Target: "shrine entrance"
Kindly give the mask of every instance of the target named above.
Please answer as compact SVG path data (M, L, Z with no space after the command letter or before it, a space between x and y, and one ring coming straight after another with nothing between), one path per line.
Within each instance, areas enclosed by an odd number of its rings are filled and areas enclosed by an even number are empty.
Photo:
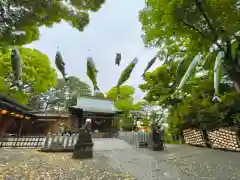
M104 132L106 129L106 127L109 127L110 121L106 121L105 119L93 119L92 122L92 127L91 128L93 132L97 131L100 132Z
M119 120L117 115L122 113L120 111L114 107L113 101L108 99L103 98L89 97L79 97L78 100L77 106L72 107L68 107L71 114L72 124L77 125L78 123L78 127L80 127L85 123L88 118L92 120L91 129L93 138L94 137L116 137L118 130L118 124ZM73 131L75 131L74 128Z

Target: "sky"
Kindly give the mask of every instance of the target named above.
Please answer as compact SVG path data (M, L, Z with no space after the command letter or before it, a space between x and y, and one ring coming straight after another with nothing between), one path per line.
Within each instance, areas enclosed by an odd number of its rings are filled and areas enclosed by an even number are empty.
M55 52L59 49L66 64L66 73L69 75L78 77L82 81L86 82L90 85L92 85L86 74L86 69L87 57L91 56L99 72L97 76L101 92L106 92L110 89L115 86L122 71L136 56L139 60L139 61L130 78L125 84L135 87L135 93L134 97L137 101L144 95L138 87L143 81L141 76L148 62L156 53L156 49L145 48L141 36L142 35L141 24L138 19L138 13L144 6L144 0L108 0L98 12L90 14L90 22L83 32L78 31L65 22L55 25L51 28L44 27L40 29L41 36L40 39L27 46L39 50L47 55L51 61L52 65L55 67L54 62ZM115 57L117 52L122 53L122 59L120 67L115 66ZM161 63L156 63L152 68L154 68Z

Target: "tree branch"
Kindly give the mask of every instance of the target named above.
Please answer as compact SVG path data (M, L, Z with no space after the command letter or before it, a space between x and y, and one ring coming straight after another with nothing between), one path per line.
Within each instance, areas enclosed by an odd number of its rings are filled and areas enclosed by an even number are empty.
M180 20L181 23L190 28L194 30L198 33L204 37L208 39L211 39L211 41L214 40L210 37L209 37L203 32L198 29L193 25L183 20Z
M201 31L191 24L183 20L180 20L180 22L184 24L186 26L194 30L198 33L205 38L210 40L215 44L217 45L219 49L223 49L221 45L217 43L218 42L214 40L216 39L213 39L205 34L205 33Z
M210 30L211 30L214 37L214 39L216 42L217 44L218 37L216 32L206 13L204 12L201 2L200 1L202 0L196 0L196 2L197 8L198 8L200 12L203 16Z

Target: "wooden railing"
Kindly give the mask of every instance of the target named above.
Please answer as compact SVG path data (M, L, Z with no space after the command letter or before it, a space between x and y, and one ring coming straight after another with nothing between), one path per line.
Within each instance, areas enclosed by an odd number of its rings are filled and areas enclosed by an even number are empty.
M46 137L44 136L31 136L17 137L5 136L7 135L0 137L0 147L10 147L17 148L15 147L35 148L42 147Z
M129 131L125 131L123 132L119 132L119 134L118 138L127 142L137 147L145 147L147 144L149 140L149 132L141 132Z

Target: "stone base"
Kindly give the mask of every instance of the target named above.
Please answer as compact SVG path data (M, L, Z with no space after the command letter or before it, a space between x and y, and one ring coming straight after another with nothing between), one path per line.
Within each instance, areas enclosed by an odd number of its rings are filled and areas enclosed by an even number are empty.
M147 147L147 143L145 142L140 142L139 144L139 148L146 148Z
M163 143L151 143L153 144L149 144L148 147L150 149L154 151L163 151L164 149Z
M79 137L77 141L75 147L74 145L73 156L71 156L75 159L81 159L92 158L93 156L93 144L91 134L90 132L85 130L86 129L80 129L79 132Z
M63 148L52 148L44 147L39 150L42 152L73 152L73 147L69 147L65 148L61 147Z
M79 144L78 141L74 148L73 153L73 154L72 158L77 159L85 159L92 158L93 156L93 143L91 143Z
M156 151L163 151L164 149L163 143L159 143L157 144L153 144L153 150Z

